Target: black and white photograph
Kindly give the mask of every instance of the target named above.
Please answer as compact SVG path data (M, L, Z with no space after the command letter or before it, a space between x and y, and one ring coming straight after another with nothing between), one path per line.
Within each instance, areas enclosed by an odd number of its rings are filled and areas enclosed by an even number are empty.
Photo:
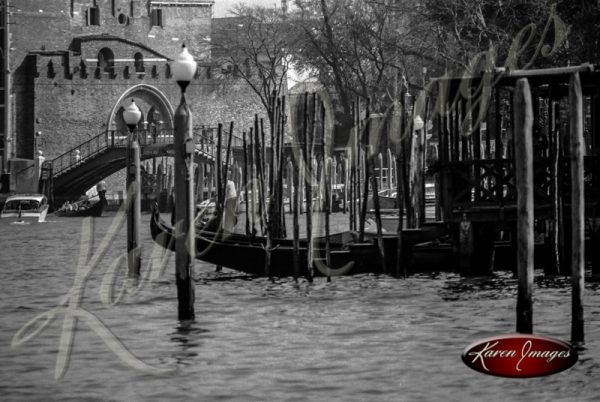
M600 0L0 0L0 400L10 401L595 401L600 393L600 266Z

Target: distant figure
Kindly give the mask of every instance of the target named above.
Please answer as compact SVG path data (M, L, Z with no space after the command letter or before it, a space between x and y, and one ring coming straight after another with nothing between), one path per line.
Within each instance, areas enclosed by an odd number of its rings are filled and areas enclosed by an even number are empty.
M175 195L174 188L172 188L171 191L169 199L169 204L171 207L171 224L174 226L176 222L175 209Z
M102 180L96 185L96 189L98 194L100 198L101 199L105 198L105 196L107 189L107 185L105 181L103 180Z
M225 199L224 206L223 229L229 232L233 232L236 223L237 205L237 193L234 182L232 180L228 180L226 184Z

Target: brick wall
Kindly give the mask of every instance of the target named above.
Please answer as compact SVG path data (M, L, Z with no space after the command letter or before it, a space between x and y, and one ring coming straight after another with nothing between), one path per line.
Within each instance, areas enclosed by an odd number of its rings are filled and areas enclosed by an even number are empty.
M200 64L199 71L187 91L187 99L193 114L193 124L215 126L221 122L228 128L230 121L234 121L237 136L251 127L255 113L267 117L263 106L247 85L240 80L222 76L219 66L211 67L205 41L211 34L210 7L163 7L163 27L150 27L149 13L151 8L146 0L115 1L115 16L111 0L96 0L100 13L100 26L86 26L85 13L94 1L49 0L42 2L31 0L23 0L16 3L13 17L11 66L13 72L14 109L13 130L17 134L16 145L17 157L32 158L34 154L34 141L49 160L106 130L110 113L124 93L138 84L148 85L163 93L174 110L180 101L180 90L168 73L167 62L150 60L175 57L184 41ZM115 58L114 74L96 74L98 52L105 47L111 48ZM136 73L133 58L137 52L143 54L145 74ZM119 23L118 16L122 12L130 18L126 24ZM43 133L36 140L35 132Z
M47 157L52 158L95 135L106 130L110 112L122 95L135 85L142 84L152 86L165 95L173 109L177 108L180 98L179 88L172 78L167 77L166 62L145 63L145 75L137 75L132 62L115 63L115 72L113 77L106 74L94 75L95 65L87 67L87 79L81 76L80 59L77 55L74 60L69 60L73 55L51 55L39 54L29 60L36 63L37 77L32 80L33 86L29 84L18 85L24 94L18 102L17 111L19 115L29 114L29 118L23 120L35 123L24 130L31 136L38 131L42 131L40 145ZM224 80L217 76L208 77L200 72L187 89L187 99L193 113L194 125L207 125L214 126L219 123L227 124L231 121L235 121L236 131L248 130L252 122L255 113L266 117L261 104L245 83L238 80ZM127 54L133 54L139 49L129 45L120 48ZM99 41L92 48L99 48L112 44ZM54 70L54 76L48 72L50 62ZM123 73L128 66L130 74L128 78ZM33 102L24 102L33 93ZM71 66L65 75L64 65ZM156 77L151 73L156 66ZM119 53L115 52L115 57L120 57Z
M13 3L13 13L11 17L11 27L13 52L11 56L11 66L15 67L21 64L28 52L42 50L51 51L68 49L74 37L101 34L109 34L140 43L173 59L179 51L180 45L184 41L198 60L207 60L211 57L207 50L207 38L211 37L211 7L203 6L163 7L163 27L152 27L150 17L151 8L149 0L115 0L115 14L113 15L112 0L96 0L100 13L100 25L87 25L86 12L94 4L94 0L18 0ZM124 24L119 21L120 13L128 19ZM133 14L131 14L131 4L133 4Z

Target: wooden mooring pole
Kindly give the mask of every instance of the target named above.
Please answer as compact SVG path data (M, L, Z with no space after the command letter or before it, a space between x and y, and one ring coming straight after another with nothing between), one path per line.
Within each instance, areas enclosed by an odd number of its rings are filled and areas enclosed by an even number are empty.
M364 172L362 203L360 206L359 231L359 242L364 242L365 223L367 212L368 203L369 187L369 180L370 170L369 166L370 158L367 151L365 151L364 160L364 168L362 169ZM365 124L367 124L366 129L368 133L369 128L370 108L370 99L367 100L366 113ZM365 143L361 137L358 142L366 148L368 145L368 137ZM360 153L360 146L359 148L359 155Z
M246 133L247 132L243 131L243 161L244 165L243 170L243 184L245 203L245 228L246 234L248 237L251 233L250 226L250 218L249 220L250 208L248 190L249 183L248 180L248 157L247 148Z
M255 217L255 207L256 209L255 201L256 197L255 168L255 158L253 132L253 128L250 128L249 133L250 140L249 165L250 174L249 181L246 186L250 185L251 193L246 206L247 212L250 211L250 215L251 227L250 231L252 236L255 236L256 232Z
M517 316L516 331L520 333L533 333L533 324L532 297L534 261L534 234L533 173L533 153L532 136L533 112L530 88L527 79L519 79L516 84L516 90L514 96L515 171L517 191L517 259L518 281Z
M223 190L221 179L222 181L222 125L220 122L218 125L217 143L216 156L216 169L215 173L216 177L216 206L217 214L220 224L222 223L223 211L222 205L223 199L222 189Z
M396 172L396 203L398 210L397 239L397 247L395 273L396 277L400 277L401 272L406 279L407 274L407 268L403 261L403 241L402 237L404 204L404 186L403 182L404 178L403 163L403 150L404 134L402 126L403 112L403 105L399 102L395 102L392 117L390 124L390 138L394 141L390 141L394 146L394 152Z
M331 276L329 272L331 265L330 225L331 199L330 192L331 194L332 173L334 178L333 182L335 182L335 161L325 155L326 151L326 142L325 138L326 134L325 125L326 110L324 105L321 105L321 146L322 150L321 154L322 170L322 180L321 182L324 187L324 200L322 212L325 214L325 250L327 271L327 282L331 282Z
M371 134L380 135L380 115L372 115L368 123L366 135L366 146L367 160L370 160L369 167L369 173L371 180L371 185L373 205L375 212L375 216L377 236L377 241L382 268L382 273L387 274L388 272L383 239L381 212L380 207L378 181L375 172L375 159L379 159L379 175L380 173L379 183L382 183L381 178L383 167L381 153L375 154L376 151L371 144ZM365 183L365 187L368 188L368 183Z
M291 172L293 180L293 193L292 198L293 198L291 207L293 215L293 256L294 278L297 282L300 272L299 238L299 219L300 187L300 167L297 163L296 169L291 168ZM297 147L297 143L293 145Z
M583 125L583 101L580 77L578 73L574 73L570 78L569 89L569 110L571 145L571 239L572 244L571 255L572 281L572 312L571 341L574 345L581 346L584 342L584 330L583 301L585 266L584 249L584 227L585 219L584 184L584 148Z
M316 97L313 92L312 102L308 102L308 93L305 93L304 129L304 156L306 172L305 180L306 212L306 230L307 252L307 279L311 284L313 281L313 253L312 230L312 190L315 179L312 175L316 174L313 170L313 147L314 133L316 118ZM311 108L309 117L309 103ZM310 121L310 130L309 128Z

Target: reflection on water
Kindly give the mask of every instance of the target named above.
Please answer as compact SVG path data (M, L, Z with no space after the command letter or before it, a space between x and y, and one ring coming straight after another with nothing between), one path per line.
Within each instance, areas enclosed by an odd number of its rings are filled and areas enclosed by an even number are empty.
M3 400L219 400L400 400L419 401L442 400L594 400L600 392L600 383L593 381L600 371L600 297L597 283L586 285L585 306L587 343L578 363L568 371L546 378L515 380L480 375L463 365L460 355L465 347L481 338L514 332L517 281L509 271L487 278L462 278L456 274L434 273L401 279L372 275L316 280L314 284L290 279L253 279L227 269L218 274L211 265L196 263L196 321L180 323L176 320L177 304L172 255L163 275L144 284L135 294L126 292L117 304L103 303L101 293L112 263L125 252L125 231L120 234L99 266L91 273L80 305L100 320L133 356L150 366L174 371L160 375L146 375L124 364L93 331L83 325L77 326L69 369L60 381L53 378L63 322L60 318L19 348L9 347L15 333L32 318L57 306L73 284L81 239L81 218L64 219L49 223L22 226L0 221L0 281L2 288L0 299L0 376ZM537 333L568 341L570 332L570 279L536 276L534 287L534 328ZM112 219L96 218L93 245L97 248ZM147 268L153 246L147 230L143 230L143 266ZM115 292L122 288L127 269L116 270ZM144 228L148 228L148 215L143 215Z
M198 323L194 321L187 321L179 324L171 335L170 340L179 348L173 355L173 357L178 365L191 365L195 357L199 357L199 348L202 344L200 335L210 332L209 331L198 327Z

